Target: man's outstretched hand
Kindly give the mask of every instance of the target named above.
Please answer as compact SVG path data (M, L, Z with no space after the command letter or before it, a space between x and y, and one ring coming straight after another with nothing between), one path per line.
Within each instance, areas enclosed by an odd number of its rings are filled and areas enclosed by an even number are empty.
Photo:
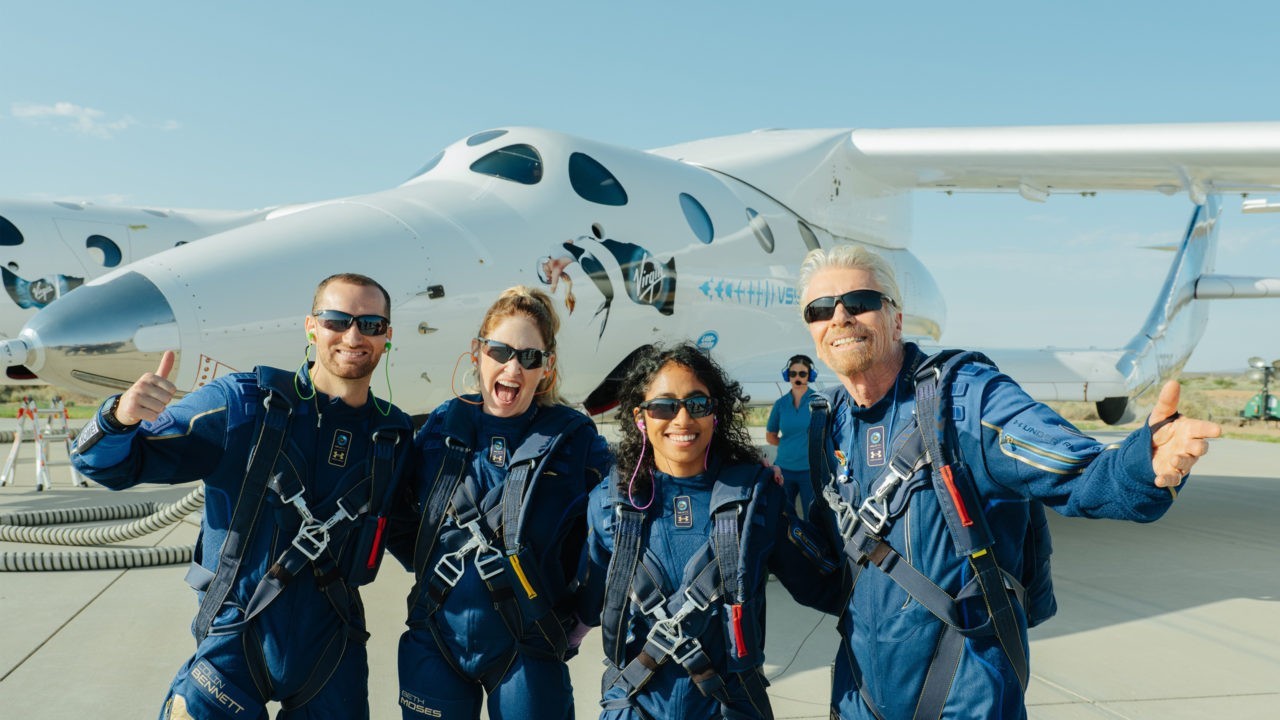
M1207 439L1221 437L1221 427L1215 423L1181 416L1177 409L1180 398L1180 384L1175 380L1170 380L1163 387L1148 421L1152 431L1152 465L1155 476L1155 484L1159 487L1178 487L1193 465L1210 449Z

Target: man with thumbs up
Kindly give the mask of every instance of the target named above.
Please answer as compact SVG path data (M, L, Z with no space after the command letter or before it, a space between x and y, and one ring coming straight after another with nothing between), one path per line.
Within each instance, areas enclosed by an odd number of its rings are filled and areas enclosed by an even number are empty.
M849 597L840 624L842 639L833 674L832 717L886 720L947 717L1019 719L1026 716L1024 698L1029 675L1027 629L1056 610L1048 573L1049 546L1043 506L1065 515L1150 522L1165 514L1191 468L1222 430L1212 423L1179 416L1179 385L1172 380L1164 387L1148 422L1117 444L1105 445L1085 436L977 354L943 350L931 356L902 338L903 303L891 266L862 246L848 244L810 252L799 270L802 312L820 359L834 370L841 384L811 408L810 471L820 482L811 522L826 522L844 550Z
M170 377L177 361L172 350L164 353L155 372L145 374L121 395L109 398L77 439L73 459L78 470L108 488L121 489L141 483L204 481L206 501L195 558L186 576L201 601L192 629L198 646L177 674L161 711L161 718L266 718L268 701L281 703L279 718L368 718L365 619L357 588L374 577L382 556L388 510L408 457L411 424L407 415L370 392L370 378L390 345L390 297L380 285L364 275L338 274L321 281L303 326L316 357L293 372L263 366L220 378L173 402L179 391Z

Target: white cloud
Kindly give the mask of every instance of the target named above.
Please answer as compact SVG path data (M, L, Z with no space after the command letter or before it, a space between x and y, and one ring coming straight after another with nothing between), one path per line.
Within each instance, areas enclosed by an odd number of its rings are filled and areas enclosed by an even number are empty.
M110 120L102 110L80 106L66 101L61 101L50 105L44 105L32 103L14 103L11 107L12 116L32 123L60 128L68 128L74 132L103 139L111 139L117 133L138 123L132 116L126 115Z

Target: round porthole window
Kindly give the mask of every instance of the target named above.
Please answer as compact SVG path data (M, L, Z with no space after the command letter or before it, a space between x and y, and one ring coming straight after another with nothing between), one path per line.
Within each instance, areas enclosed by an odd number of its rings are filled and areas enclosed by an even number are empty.
M702 242L709 245L712 241L714 234L714 228L708 213L699 201L687 193L681 193L679 197L680 203L686 219L695 236Z
M751 208L747 208L746 211L749 225L761 247L768 253L772 253L775 248L775 243L772 231L766 220L757 212Z

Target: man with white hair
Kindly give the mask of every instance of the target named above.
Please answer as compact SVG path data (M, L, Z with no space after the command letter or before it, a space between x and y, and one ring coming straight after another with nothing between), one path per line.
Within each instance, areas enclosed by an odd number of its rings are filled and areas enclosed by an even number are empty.
M1028 664L1027 627L1053 613L1052 591L1048 587L1048 545L1041 504L1064 515L1152 522L1170 507L1189 470L1221 431L1217 425L1178 415L1179 384L1169 381L1147 422L1118 444L1105 446L1085 436L978 355L947 363L902 340L902 300L891 268L881 257L855 244L809 252L799 274L803 313L820 359L836 372L841 384L826 395L830 409L815 420L811 452L825 464L810 468L829 503L815 503L814 520L824 511L844 548L850 595L839 625L843 637L833 675L833 717L852 718L1024 717Z

